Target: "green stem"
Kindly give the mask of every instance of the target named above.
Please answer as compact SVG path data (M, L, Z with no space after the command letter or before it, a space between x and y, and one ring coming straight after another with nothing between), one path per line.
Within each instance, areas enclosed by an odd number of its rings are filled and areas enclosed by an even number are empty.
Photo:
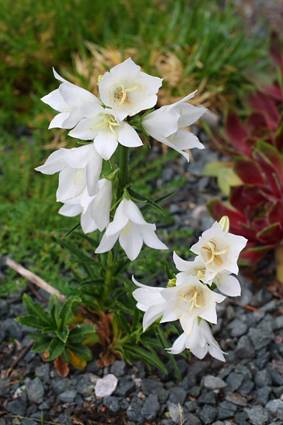
M119 199L123 194L124 189L128 182L128 148L124 146L120 145L119 148L119 181L117 193L117 199Z
M128 181L128 148L127 148L119 144L119 178L117 192L117 200L121 198ZM104 283L104 299L108 298L110 294L109 293L111 290L111 285L113 281L113 255L112 251L109 251L107 257L107 262Z

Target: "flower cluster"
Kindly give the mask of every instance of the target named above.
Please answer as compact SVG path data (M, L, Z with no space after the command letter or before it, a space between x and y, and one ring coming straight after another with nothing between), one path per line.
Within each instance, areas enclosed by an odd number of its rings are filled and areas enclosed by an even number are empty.
M101 76L98 82L98 97L64 79L54 70L54 76L60 83L59 87L41 99L59 113L50 122L49 128L60 128L69 130L69 136L82 141L78 147L60 149L52 153L37 170L45 174L59 173L59 182L56 195L57 201L63 203L58 213L68 217L79 216L83 233L89 233L98 230L103 233L95 252L99 254L111 251L118 242L131 262L137 258L143 245L159 250L168 248L156 235L156 225L145 220L139 207L131 197L131 183L127 172L128 160L128 148L135 148L143 145L143 138L148 136L174 149L189 160L189 151L193 148L204 149L198 138L187 129L204 114L205 108L191 105L187 102L194 96L195 92L173 104L154 109L157 102L157 94L163 80L145 73L129 58ZM145 312L142 326L145 330L156 320L161 318L161 322L180 321L183 332L173 345L169 352L176 354L187 348L202 359L207 352L220 360L224 360L222 351L213 337L208 323L217 323L216 304L224 300L224 295L236 296L240 294L240 285L233 275L238 273L237 259L247 240L228 232L229 222L224 218L205 232L191 249L196 255L195 261L184 261L174 253L174 261L179 272L168 288L156 288L143 285L132 278L138 287L133 293L139 309ZM118 161L114 153L119 150Z
M217 324L216 304L221 302L225 299L224 295L233 296L239 296L241 291L240 285L237 279L233 274L238 274L238 268L237 261L240 253L245 247L247 240L243 237L229 233L229 219L224 216L220 221L215 223L201 235L197 243L192 246L191 250L196 256L193 261L185 261L174 252L173 259L179 272L174 279L169 281L168 287L164 288L147 286L140 283L133 277L133 281L138 287L133 293L138 308L145 313L143 319L143 325L144 331L155 321L159 318L161 323L179 320L183 332L176 340L169 350L172 354L178 354L187 348L196 356L201 359L208 353L217 359L224 361L223 352L213 336L208 323Z
M143 145L140 135L130 122L136 115L155 106L157 102L157 93L162 84L162 79L146 74L129 58L101 76L98 82L99 98L90 92L71 83L63 78L54 70L54 76L60 83L59 87L41 99L59 113L50 122L49 128L69 129L69 136L84 141L92 141L78 147L58 150L52 153L43 165L35 169L45 174L59 173L59 183L56 195L57 201L64 203L58 213L68 217L80 215L81 226L84 234L97 230L105 232L95 253L103 253L111 250L117 241L131 261L137 258L144 243L153 249L167 249L166 245L156 236L156 225L145 221L139 208L125 190L117 197L113 196L113 177L104 174L104 161L110 160L119 145L128 148L135 148ZM189 150L193 148L204 148L196 136L186 128L193 123L205 112L205 108L190 105L186 102L196 94L194 92L178 102L141 115L139 132L145 134L174 149L189 159ZM111 222L111 213L115 207L114 216Z

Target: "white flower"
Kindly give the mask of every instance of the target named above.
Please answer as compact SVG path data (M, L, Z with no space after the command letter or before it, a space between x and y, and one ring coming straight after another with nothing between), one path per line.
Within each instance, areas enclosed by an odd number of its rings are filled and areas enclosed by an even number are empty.
M187 261L180 258L174 251L173 255L173 259L177 269L182 273L184 273L190 276L196 276L200 280L205 283L209 285L215 283L219 291L225 295L230 296L239 296L241 293L241 287L239 282L236 277L233 276L229 273L224 271L219 273L215 276L213 272L206 268L206 266L204 262L200 256L195 257L194 261Z
M93 195L96 189L96 185L100 175L102 167L102 159L95 149L93 144L89 144L81 147L68 149L62 148L52 153L47 159L43 165L36 168L36 170L44 174L50 175L59 172L59 183L56 195L57 201L65 202L82 194L86 186L89 194L89 195Z
M143 319L143 329L144 331L155 321L162 316L166 303L165 299L161 295L162 291L166 288L153 287L143 284L137 281L133 275L131 280L139 287L134 290L132 294L137 302L137 308L145 313Z
M189 150L193 148L203 149L204 146L195 135L188 130L186 128L192 124L200 118L207 109L203 107L196 107L185 102L193 97L196 92L193 93L173 104L164 106L146 115L143 119L142 123L145 130L150 136L164 144L174 149L181 154L189 161Z
M82 119L74 129L68 134L71 136L83 140L93 140L97 151L101 155L103 159L107 160L111 158L112 155L115 151L119 143L122 145L129 147L137 147L143 144L137 132L128 124L126 122L120 121L114 111L98 106L97 108L90 111L87 118Z
M176 276L176 287L165 288L162 292L162 296L167 302L162 317L161 322L165 322L175 320L180 320L180 323L184 331L188 334L191 332L194 322L199 318L201 318L215 324L217 323L216 304L222 302L225 298L225 297L209 289L208 286L202 283L195 276L189 276L184 273L181 273Z
M125 199L123 199L120 203L115 213L113 221L109 224L101 241L95 252L98 253L103 253L111 250L118 239L121 246L130 260L132 261L137 258L144 242L148 246L155 249L167 249L166 245L159 240L155 233L156 229L155 224L146 223L139 209L133 201Z
M221 272L228 272L238 274L239 269L237 264L238 258L240 253L247 243L247 238L230 233L224 229L221 223L215 222L212 226L201 235L198 242L191 247L191 251L201 257L210 276L210 279L214 279L215 276Z
M86 188L81 195L68 201L60 208L59 213L62 215L70 217L81 215L81 226L84 233L89 233L98 229L102 232L109 223L110 212L112 199L112 184L110 180L102 179L98 181L96 188L96 192L94 196L89 196Z
M158 318L161 318L161 323L179 320L184 331L188 334L191 332L195 321L201 318L212 323L217 323L216 304L223 301L225 297L212 291L205 285L200 282L196 277L188 276L184 274L177 275L176 287L164 288L160 288L145 286L139 283L133 278L134 283L141 287L133 292L133 296L138 302L137 306L140 310L145 311L143 322L144 331Z
M172 354L177 354L181 353L185 349L189 349L192 353L194 355L200 359L203 359L206 355L208 353L213 357L221 361L225 361L222 350L217 342L213 336L210 328L208 324L203 320L199 320L194 322L192 330L190 334L182 333L175 341L172 347L168 351Z
M159 78L151 76L141 71L141 68L133 62L131 58L128 58L127 60L113 67L110 71L105 73L99 82L99 92L101 100L106 106L111 108L121 120L122 120L128 116L132 116L143 110L153 107L157 101L157 93L162 84L162 80Z
M69 82L63 78L53 69L54 77L61 82L59 88L54 90L50 93L42 98L42 101L50 106L55 110L59 112L52 120L50 123L49 128L58 128L71 129L86 115L87 111L97 107L100 103L96 97L92 93Z

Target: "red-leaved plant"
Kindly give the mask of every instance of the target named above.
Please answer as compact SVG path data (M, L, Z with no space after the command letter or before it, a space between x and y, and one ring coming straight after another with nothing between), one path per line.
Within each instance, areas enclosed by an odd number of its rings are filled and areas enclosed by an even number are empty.
M230 216L231 232L248 237L248 244L241 257L244 264L254 264L258 261L269 251L282 246L283 242L283 127L282 119L283 111L283 90L282 86L283 74L283 55L280 50L278 40L275 36L272 42L271 53L279 71L279 77L275 83L256 92L250 96L249 101L250 112L247 118L243 121L234 113L229 114L226 122L224 138L216 140L217 146L233 157L234 169L242 182L239 186L231 188L228 205L218 200L214 200L208 205L213 218L218 219L224 215Z

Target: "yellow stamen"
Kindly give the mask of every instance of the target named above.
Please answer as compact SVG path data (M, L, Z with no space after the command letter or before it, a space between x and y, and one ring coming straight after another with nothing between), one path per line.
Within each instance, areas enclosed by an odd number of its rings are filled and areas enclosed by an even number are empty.
M125 88L124 85L121 85L115 89L114 94L114 99L121 105L129 101L128 97L128 93L129 93L136 90L137 88L137 86L129 87L130 88Z
M217 247L214 241L208 241L206 245L201 248L203 255L205 258L205 262L207 265L213 263L213 262L217 265L221 265L223 262L221 256L227 253L227 249L217 250Z

